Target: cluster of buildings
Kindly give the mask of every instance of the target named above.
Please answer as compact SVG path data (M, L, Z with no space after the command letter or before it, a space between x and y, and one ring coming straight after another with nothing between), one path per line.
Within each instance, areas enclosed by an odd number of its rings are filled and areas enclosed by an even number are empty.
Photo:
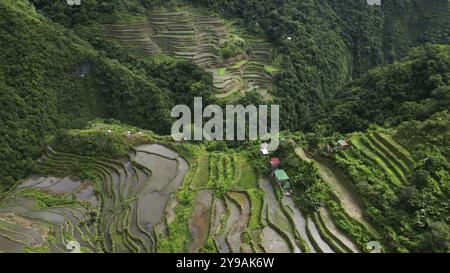
M340 149L344 150L350 147L351 145L350 141L347 139L342 139L340 140L339 140L335 143L328 143L323 146L323 150L327 153L331 153L339 150Z
M270 162L272 177L280 187L285 195L288 196L292 195L292 189L291 185L289 181L289 177L286 172L286 171L281 168L281 159L277 157L272 157L274 158L271 158ZM268 155L267 145L268 144L264 143L261 146L261 154L264 155Z

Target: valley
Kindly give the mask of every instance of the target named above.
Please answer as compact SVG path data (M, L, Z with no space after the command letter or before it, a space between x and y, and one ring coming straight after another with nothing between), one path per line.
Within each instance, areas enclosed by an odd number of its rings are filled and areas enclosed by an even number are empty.
M0 253L296 253L371 253L378 244L382 253L448 252L450 248L450 116L450 30L447 23L450 16L450 4L446 1L429 2L422 0L385 2L381 5L354 0L250 1L168 0L84 1L79 5L33 0L2 0L0 7ZM172 138L171 133L175 119L170 110L177 106L193 109L200 96L202 103L225 109L227 105L277 105L280 132L270 132L281 142L277 150L268 152L266 140L221 140ZM227 123L227 129L238 127L239 122ZM195 120L182 129L193 130Z

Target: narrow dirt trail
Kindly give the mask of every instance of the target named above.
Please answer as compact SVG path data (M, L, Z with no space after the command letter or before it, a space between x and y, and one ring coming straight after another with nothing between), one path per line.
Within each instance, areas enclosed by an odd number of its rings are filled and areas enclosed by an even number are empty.
M352 182L348 176L341 170L333 166L330 162L325 159L321 159L320 161L309 158L301 147L295 149L296 154L303 160L309 162L313 162L317 168L320 176L325 182L329 184L333 191L338 197L343 205L344 209L351 217L370 228L373 230L372 226L364 219L363 212L363 207L362 202Z

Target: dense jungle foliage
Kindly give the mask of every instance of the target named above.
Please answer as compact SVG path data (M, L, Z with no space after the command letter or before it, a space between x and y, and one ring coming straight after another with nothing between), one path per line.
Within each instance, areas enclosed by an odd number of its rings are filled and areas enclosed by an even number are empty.
M1 29L0 34L0 73L1 135L0 157L2 163L0 169L1 188L6 189L12 185L14 181L25 176L33 168L32 159L37 158L42 150L42 145L46 138L58 128L82 128L88 121L98 117L111 117L144 128L148 128L160 133L168 133L171 125L170 110L175 104L192 101L195 94L208 98L212 92L211 83L211 76L193 64L168 58L161 60L140 59L120 51L114 44L103 41L110 48L108 56L104 51L96 50L87 42L76 35L73 31L53 22L39 13L29 1L13 1L9 0L0 2ZM62 1L55 1L64 7L68 6ZM97 33L93 32L92 37Z
M277 68L274 78L273 103L280 105L282 130L314 132L308 140L318 148L322 137L366 130L375 126L394 127L392 137L411 152L416 163L406 180L409 185L393 190L381 182L387 176L374 164L358 158L358 152L340 165L358 184L367 206L367 215L380 226L386 226L383 236L393 242L389 247L398 251L448 251L449 143L448 113L450 96L450 2L446 0L385 0L381 6L368 6L365 0L190 0L127 0L82 0L82 6L70 6L63 0L1 0L0 5L0 194L31 172L37 159L55 134L54 143L69 152L88 155L113 156L123 154L128 147L122 140L106 133L81 130L88 122L97 118L112 118L133 126L152 130L160 134L168 134L171 125L170 110L176 104L192 105L194 96L202 96L204 104L217 101L214 96L212 76L194 63L165 56L155 58L129 53L118 43L106 37L103 28L104 24L119 24L146 20L146 10L192 5L215 12L251 34L269 40L274 46L274 64ZM291 177L296 200L301 200L308 211L313 212L324 202L327 190L312 165L298 159L288 147L281 147L280 156L289 159L286 168L290 173L300 173ZM224 59L247 53L249 45L237 36L219 50ZM256 103L260 98L254 93L249 93L237 101L243 104ZM95 154L83 153L90 148Z

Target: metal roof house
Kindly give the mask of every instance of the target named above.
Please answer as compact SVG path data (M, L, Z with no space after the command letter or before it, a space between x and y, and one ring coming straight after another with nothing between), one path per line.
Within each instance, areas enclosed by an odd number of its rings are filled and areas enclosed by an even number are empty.
M272 158L270 162L272 169L277 169L281 164L281 160L279 158L275 157L273 158Z
M343 140L342 139L337 142L337 143L340 148L345 149L349 147L350 145L349 141L347 139Z
M274 171L274 175L276 182L281 183L287 182L289 179L289 178L287 174L284 170L280 169Z

